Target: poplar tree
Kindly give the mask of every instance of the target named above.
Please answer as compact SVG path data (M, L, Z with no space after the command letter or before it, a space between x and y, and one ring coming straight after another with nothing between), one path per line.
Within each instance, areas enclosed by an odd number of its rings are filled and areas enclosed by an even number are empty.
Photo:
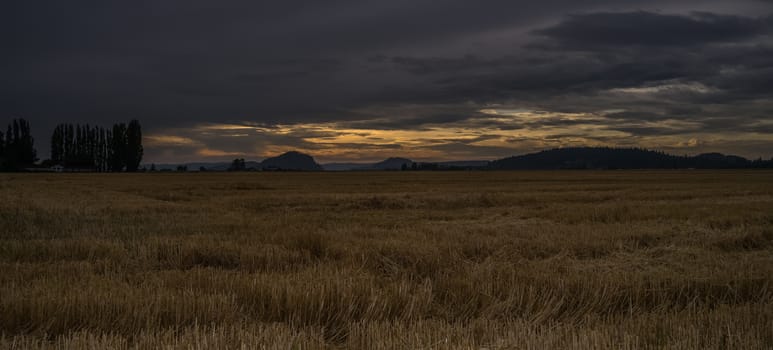
M136 172L141 162L143 155L142 137L141 126L138 120L131 120L126 131L126 139L127 143L126 148L126 172Z
M0 171L2 171L5 167L5 142L4 135L2 131L0 131Z
M54 163L62 163L64 159L64 150L63 148L64 144L64 140L63 125L60 124L56 126L52 134L51 139L51 143L50 147L51 151L50 158Z
M34 147L34 139L31 133L31 130L29 122L23 119L18 119L19 129L19 139L17 140L18 144L19 159L20 165L33 165L37 160L37 153Z
M34 139L32 136L29 122L23 119L15 119L8 125L6 134L0 133L0 150L0 169L12 171L21 169L25 166L33 165L37 158L37 154L34 148Z
M126 166L127 144L127 129L126 124L122 123L113 125L112 136L110 141L111 155L109 163L110 165L110 171L117 172L123 171Z

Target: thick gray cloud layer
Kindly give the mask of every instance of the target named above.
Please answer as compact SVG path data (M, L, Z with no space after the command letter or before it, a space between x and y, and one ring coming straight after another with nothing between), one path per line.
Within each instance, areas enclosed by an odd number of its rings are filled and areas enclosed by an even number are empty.
M232 1L226 4L200 0L123 1L14 1L0 7L0 38L4 54L0 56L0 120L22 117L32 120L41 147L54 124L65 121L104 124L136 118L143 120L148 135L179 135L195 142L149 146L147 158L181 157L190 159L212 153L190 153L205 146L228 158L234 154L263 155L277 145L310 150L335 147L307 135L308 125L367 130L426 130L450 127L467 130L538 130L549 127L567 130L521 146L493 146L491 133L440 144L424 138L427 157L462 156L492 158L553 144L547 139L581 137L612 145L642 144L669 150L674 144L657 144L656 137L684 135L685 145L701 150L713 150L769 157L773 136L773 2L760 0L726 1L562 0L526 1L406 0L384 1ZM488 109L561 114L584 113L601 117L593 120L549 116L533 120L491 118ZM200 126L217 124L260 125L260 133L239 138L201 133ZM373 152L374 148L400 153L403 138L380 144L344 145ZM298 125L296 132L272 133L280 125ZM695 135L713 135L714 145L700 142ZM604 131L590 136L587 126Z
M561 46L582 49L591 49L601 46L690 46L721 42L729 43L746 40L768 34L771 22L766 18L755 18L699 12L694 13L689 16L679 15L667 15L642 11L623 13L595 13L571 16L559 24L535 32L559 41Z

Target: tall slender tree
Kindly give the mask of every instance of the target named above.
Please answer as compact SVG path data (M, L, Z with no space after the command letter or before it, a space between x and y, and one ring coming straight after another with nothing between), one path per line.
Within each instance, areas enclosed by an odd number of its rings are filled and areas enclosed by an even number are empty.
M114 172L122 172L126 165L127 143L127 135L126 133L127 129L126 124L120 123L113 126L111 142L110 143L111 147L110 170Z
M20 141L21 137L19 124L19 120L15 118L12 122L13 138L13 144L15 145Z
M11 171L18 170L26 166L32 165L37 159L34 147L34 140L31 133L29 122L23 119L15 119L8 125L6 134L0 133L0 149L3 149L0 153L0 168Z
M131 120L126 131L126 138L127 142L126 149L126 170L129 172L136 172L141 162L143 155L142 137L141 126L138 120Z
M15 166L15 157L14 142L12 130L12 122L7 127L7 131L5 135L5 158L3 168L3 170L12 170Z
M13 141L13 137L11 124L10 123L7 127L7 131L5 135L6 135L5 145L6 151L10 146L10 145Z
M99 133L98 137L97 156L96 155L97 163L97 167L98 171L103 172L108 171L107 162L107 150L108 146L107 143L106 133L104 128L100 127L98 133Z
M50 159L55 163L60 164L62 163L64 155L63 154L64 150L63 149L64 144L63 125L60 124L56 126L52 134L50 147L51 149Z
M64 156L65 162L70 162L74 160L75 156L75 152L74 147L75 143L74 136L74 126L71 124L67 124L64 130Z
M21 165L33 165L37 159L36 151L34 148L34 139L32 135L29 122L23 119L18 119L19 129L19 136L18 143L19 161Z
M111 167L114 156L114 150L112 142L113 138L111 129L105 129L105 152L104 165L107 172L111 171L112 169Z
M0 171L2 171L5 167L5 137L2 131L0 131Z

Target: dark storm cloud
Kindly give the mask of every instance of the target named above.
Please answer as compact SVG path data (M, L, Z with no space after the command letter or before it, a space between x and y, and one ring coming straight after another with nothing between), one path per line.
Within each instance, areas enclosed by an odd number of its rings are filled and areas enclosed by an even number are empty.
M206 147L227 153L262 154L267 147L279 144L309 149L333 147L306 141L323 137L318 129L302 127L310 123L334 123L337 128L430 131L438 127L505 130L591 127L643 136L681 132L769 132L773 75L772 8L770 1L661 0L521 1L412 0L262 1L230 1L227 6L203 0L126 1L17 1L0 7L0 37L4 54L0 56L0 116L4 119L23 116L35 124L42 149L52 125L64 121L104 124L140 117L149 134L185 134L196 141L185 150ZM606 119L580 120L560 117L510 121L496 120L480 110L516 108L552 113L592 113ZM195 126L210 123L235 123L262 127L259 141L219 134L202 134ZM485 156L509 154L501 148L454 141L448 151L469 147ZM293 134L277 134L279 125L300 125ZM685 122L690 127L676 128L673 120ZM485 143L496 139L489 135L474 142ZM395 147L386 141L381 148Z
M554 26L534 32L558 41L563 46L586 48L593 48L597 46L626 46L633 45L656 46L688 46L719 42L736 42L769 33L771 22L769 18L763 19L698 12L689 16L669 15L647 12L633 12L629 13L596 13L571 16L566 20Z
M315 1L296 1L271 2L233 1L224 6L205 1L166 1L133 2L59 1L13 2L2 14L4 52L14 52L11 56L4 55L3 75L11 81L4 91L14 105L8 113L29 115L58 113L62 118L100 120L106 114L147 116L170 125L184 121L250 118L271 121L302 120L326 118L342 109L368 104L372 98L410 84L388 75L365 75L356 62L379 52L422 51L426 46L504 27L518 26L529 18L540 18L552 13L548 4L566 8L576 7L552 0L543 5L496 0L473 4L462 0L445 1L442 5L432 1L338 1L322 3ZM319 62L334 62L335 71L328 66L320 67ZM603 4L598 0L587 4Z
M674 118L690 121L699 121L706 116L700 106L706 104L719 105L720 113L729 113L745 100L766 99L764 104L770 105L769 97L773 92L771 69L770 18L727 16L704 13L680 16L641 12L626 13L606 13L572 16L547 29L533 31L540 36L549 35L551 42L533 41L521 55L487 59L467 55L456 59L446 58L395 57L392 62L408 72L431 79L444 94L434 93L443 100L452 100L464 97L483 101L510 100L512 104L537 107L558 112L596 111L619 108L627 110L612 116L647 121ZM764 113L735 115L734 120L739 129L756 122ZM662 129L647 127L622 127L615 129L636 134L649 134ZM728 130L708 122L703 131ZM561 121L548 120L539 122L551 126ZM681 32L674 37L662 33Z

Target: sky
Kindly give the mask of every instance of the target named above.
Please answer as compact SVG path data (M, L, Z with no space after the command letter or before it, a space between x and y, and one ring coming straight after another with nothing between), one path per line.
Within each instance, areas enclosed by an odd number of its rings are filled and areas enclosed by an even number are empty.
M261 159L295 149L312 155L320 162L377 161L391 156L420 160L489 160L557 147L590 146L641 147L679 154L722 152L753 158L773 158L773 0L528 0L295 0L269 1L139 0L135 1L27 0L0 4L0 123L23 117L32 124L40 159L48 158L49 136L56 124L66 122L107 126L137 118L143 124L145 162L225 161L236 158Z

